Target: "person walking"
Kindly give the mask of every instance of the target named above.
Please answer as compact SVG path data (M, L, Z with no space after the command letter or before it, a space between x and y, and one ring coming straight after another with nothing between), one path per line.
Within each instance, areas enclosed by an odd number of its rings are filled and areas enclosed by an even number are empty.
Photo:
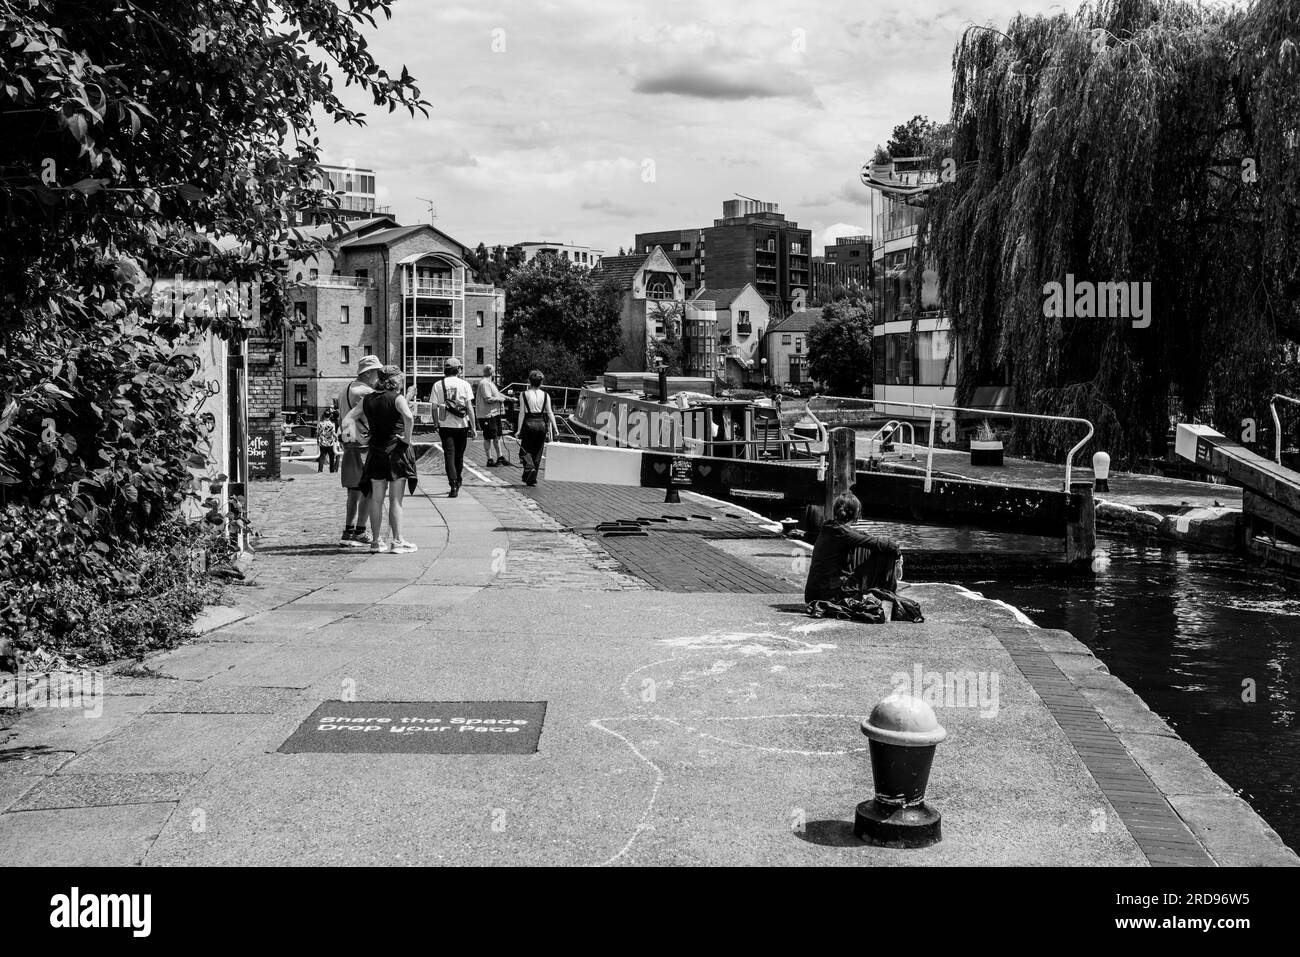
M475 386L475 414L482 431L486 466L491 467L510 465L504 453L503 434L505 418L505 398L494 380L494 366L485 364L483 376Z
M416 546L402 536L403 499L408 489L413 492L418 482L415 458L411 447L414 419L410 406L402 392L403 373L399 367L390 365L382 368L374 391L363 398L361 412L369 426L369 448L362 480L368 487L370 522L375 536L369 548L372 555L387 552L398 554L418 551ZM386 545L381 538L385 497L388 501L390 540Z
M443 448L450 498L457 498L462 482L464 455L467 441L475 436L474 391L461 376L462 363L457 357L449 357L444 363L444 377L434 384L432 398L436 408L439 435Z
M338 444L336 419L338 414L331 409L325 412L317 426L317 438L319 451L318 460L318 473L323 472L325 462L328 457L330 473L338 471L338 455L341 450Z
M559 434L548 394L542 390L543 374L538 370L532 370L529 375L529 386L520 396L517 431L524 482L530 486L535 486L538 480L545 443Z
M340 546L363 547L372 544L372 537L366 530L369 513L369 503L361 489L368 446L368 436L363 434L355 441L343 441L340 468L341 486L348 490L344 531L339 541ZM383 365L376 355L366 355L358 362L357 378L341 391L338 403L339 415L345 416L372 391Z

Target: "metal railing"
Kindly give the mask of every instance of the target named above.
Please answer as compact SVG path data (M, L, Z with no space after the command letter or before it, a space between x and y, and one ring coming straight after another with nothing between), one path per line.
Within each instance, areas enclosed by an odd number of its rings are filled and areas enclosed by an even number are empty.
M403 284L403 295L408 296L427 296L445 298L453 298L464 297L465 285L462 281L446 280L419 279L414 281L407 280Z
M988 410L910 402L892 399L870 399L833 396L826 396L822 398L849 400L868 403L872 405L903 406L930 411L929 432L929 444L926 463L924 491L932 491L932 467L935 442L936 411L966 412L986 418L1004 417L1044 421L1069 422L1087 426L1087 434L1069 450L1065 459L1064 491L1068 493L1070 489L1074 456L1094 436L1095 428L1089 420L1073 417Z
M416 336L434 336L458 338L463 336L463 320L452 318L416 318L408 317L405 322L404 328L406 337Z
M1282 432L1280 419L1276 407L1276 401L1281 400L1300 406L1300 399L1280 394L1275 394L1270 401L1270 409L1275 431L1275 460L1278 464L1282 464L1281 452L1282 446Z
M890 420L881 427L874 435L869 437L867 441L872 444L873 449L876 442L883 447L888 438L896 432L901 433L905 427L911 436L909 444L911 449L911 460L916 461L916 452L915 429L913 423L896 420Z
M552 396L552 404L553 410L569 410L576 407L576 400L571 402L569 397L571 393L581 394L582 388L550 386L542 385L542 390ZM503 387L502 392L514 398L518 398L522 391L530 387L528 383L516 382ZM555 396L556 392L560 393L558 407Z
M318 276L302 281L301 285L329 288L352 288L364 289L376 287L374 278L364 277L333 275L327 276Z

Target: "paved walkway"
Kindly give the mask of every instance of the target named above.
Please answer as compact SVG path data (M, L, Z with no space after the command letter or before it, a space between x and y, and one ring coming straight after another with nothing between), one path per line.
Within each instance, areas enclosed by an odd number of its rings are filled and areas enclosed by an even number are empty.
M422 459L423 493L408 500L408 537L421 545L416 554L375 556L336 548L342 502L335 476L307 473L253 487L254 517L262 529L251 585L230 589L241 618L123 674L108 675L97 716L66 709L29 711L0 742L0 859L8 863L117 864L618 864L1141 864L1292 863L1295 855L1171 731L1068 634L1029 628L1009 609L947 585L913 585L928 622L871 626L807 619L797 601L807 555L736 511L695 499L667 507L644 491L517 485L518 471L474 468L459 499L447 499L436 455ZM282 753L281 744L325 701L547 702L539 749L531 754ZM939 747L929 798L944 815L944 841L912 852L862 846L850 834L853 806L872 790L860 717L901 681L967 675L935 702L950 739ZM646 521L644 535L607 537L588 519ZM627 542L662 550L659 561L634 568ZM745 580L726 590L721 570L744 569Z

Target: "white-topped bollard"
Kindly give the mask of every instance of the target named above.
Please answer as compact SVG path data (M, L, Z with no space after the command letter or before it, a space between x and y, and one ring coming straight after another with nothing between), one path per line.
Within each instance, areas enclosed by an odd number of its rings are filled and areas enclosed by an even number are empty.
M856 836L877 845L904 848L923 847L941 841L941 814L925 803L924 798L936 746L946 738L946 731L938 722L932 707L921 699L898 691L881 700L861 723L862 733L868 737L875 791L874 799L860 803L856 810L854 832Z
M1108 480L1111 457L1105 451L1097 451L1092 457L1094 480L1094 490L1100 492L1109 492L1109 485Z

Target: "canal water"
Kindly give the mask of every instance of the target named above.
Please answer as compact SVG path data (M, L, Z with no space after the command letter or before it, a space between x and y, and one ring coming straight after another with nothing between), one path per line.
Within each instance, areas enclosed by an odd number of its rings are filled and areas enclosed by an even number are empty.
M1241 794L1292 848L1300 849L1300 582L1253 567L1235 556L1190 552L1166 544L1102 538L1095 579L1033 580L1021 575L996 576L997 555L1043 547L1042 541L967 529L873 523L874 532L896 537L906 552L963 551L988 554L990 572L974 570L952 580L966 587L1016 606L1041 627L1067 630L1082 642L1176 730L1227 783ZM1045 548L1060 553L1058 540Z

